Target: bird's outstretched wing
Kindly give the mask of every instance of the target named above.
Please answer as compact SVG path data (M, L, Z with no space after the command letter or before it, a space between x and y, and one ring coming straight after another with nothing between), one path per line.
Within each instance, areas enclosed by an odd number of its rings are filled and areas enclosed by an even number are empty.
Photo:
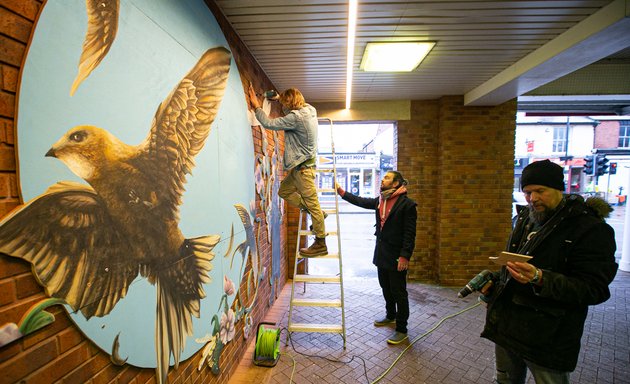
M34 273L39 281L44 286L48 296L64 299L75 311L81 311L86 318L107 315L121 298L125 296L129 286L138 273L139 265L129 263L128 257L130 250L126 240L113 225L100 197L88 186L67 182L54 184L47 192L15 210L0 223L0 253L26 260L31 263Z
M119 11L119 0L86 0L86 4L88 19L88 27L84 41L83 48L79 63L78 73L71 87L70 95L72 96L78 87L100 63L106 55L112 45L116 35L118 27Z
M182 80L157 109L150 132L136 161L142 162L141 168L150 170L154 181L158 199L163 204L165 220L177 218L186 177L194 166L193 158L201 150L210 131L210 127L216 115L226 87L231 58L230 52L221 46L206 51L195 66Z

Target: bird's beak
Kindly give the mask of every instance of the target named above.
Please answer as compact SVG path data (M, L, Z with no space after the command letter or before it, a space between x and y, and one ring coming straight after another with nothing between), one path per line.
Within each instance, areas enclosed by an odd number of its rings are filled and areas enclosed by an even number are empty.
M46 152L45 157L56 157L55 150L52 148L51 148Z

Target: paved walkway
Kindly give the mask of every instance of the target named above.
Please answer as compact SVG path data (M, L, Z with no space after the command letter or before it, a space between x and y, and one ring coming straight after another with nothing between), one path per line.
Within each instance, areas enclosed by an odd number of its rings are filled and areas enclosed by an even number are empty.
M250 340L250 348L230 383L290 383L290 377L296 384L319 383L372 383L388 369L402 353L402 357L379 383L439 383L444 384L491 383L493 375L493 343L479 337L484 323L485 307L478 306L444 321L436 328L442 319L470 307L476 303L476 293L462 300L456 297L457 289L413 283L409 285L411 312L409 328L410 343L419 338L411 347L409 342L390 347L385 340L394 329L388 327L373 327L372 321L383 314L383 302L377 280L372 278L350 280L345 286L347 337L347 347L344 351L342 338L337 334L296 333L292 334L292 343L286 344L286 330L282 331L281 358L274 368L257 367L252 364L254 339ZM612 297L605 303L591 308L586 324L578 366L571 376L571 383L578 384L609 383L617 384L630 383L630 336L628 311L630 307L630 273L619 271L611 287ZM266 319L282 326L287 327L288 301L291 286L289 282ZM338 310L299 308L303 315L325 322L336 321ZM326 285L308 285L305 296L333 294L338 290ZM326 359L339 360L344 362L332 362ZM530 378L527 383L535 382Z
M394 330L389 327L374 327L372 321L384 314L384 303L371 259L373 247L374 215L341 214L341 220L346 312L347 346L344 351L342 337L335 334L307 333L293 333L292 344L286 341L287 332L283 329L280 361L274 368L256 367L252 362L255 339L251 338L248 350L229 384L271 383L296 384L344 383L353 384L372 383L393 366L378 383L419 383L438 384L492 383L494 364L493 343L479 337L484 323L485 307L478 306L444 321L435 328L444 319L476 304L477 294L472 294L463 300L456 297L458 289L415 283L409 283L410 307L409 342L394 346L387 345L386 339ZM612 297L606 303L590 308L577 369L571 376L571 384L630 383L630 273L619 271L611 287ZM289 281L265 320L286 328L291 285ZM308 322L328 323L339 321L339 310L331 308L301 308L295 320L300 321L300 316L309 318ZM306 289L305 297L337 296L338 286L309 284ZM625 210L620 210L608 221L621 233ZM311 274L332 273L324 266L317 271L313 262ZM618 249L623 240L618 235ZM535 383L530 377L527 384ZM332 362L326 359L342 361Z

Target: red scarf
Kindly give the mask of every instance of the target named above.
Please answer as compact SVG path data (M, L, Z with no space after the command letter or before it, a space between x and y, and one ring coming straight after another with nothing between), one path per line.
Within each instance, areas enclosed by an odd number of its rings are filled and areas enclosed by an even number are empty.
M399 196L407 192L405 186L401 186L392 193L391 190L386 191L382 191L379 203L379 214L381 219L380 224L382 228L390 213L392 208L395 204Z

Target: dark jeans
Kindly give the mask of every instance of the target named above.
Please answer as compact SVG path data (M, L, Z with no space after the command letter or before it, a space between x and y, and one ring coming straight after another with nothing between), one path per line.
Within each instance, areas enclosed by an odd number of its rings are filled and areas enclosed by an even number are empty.
M396 331L403 333L407 333L407 327L409 315L409 307L408 294L406 288L406 279L407 271L390 271L382 268L378 268L378 275L379 283L381 287L386 304L386 317L389 319L396 319Z
M528 368L537 384L569 384L569 372L562 372L543 367L523 359L519 356L500 346L495 344L495 358L496 372L495 383L502 384L523 384L526 382L527 370Z

